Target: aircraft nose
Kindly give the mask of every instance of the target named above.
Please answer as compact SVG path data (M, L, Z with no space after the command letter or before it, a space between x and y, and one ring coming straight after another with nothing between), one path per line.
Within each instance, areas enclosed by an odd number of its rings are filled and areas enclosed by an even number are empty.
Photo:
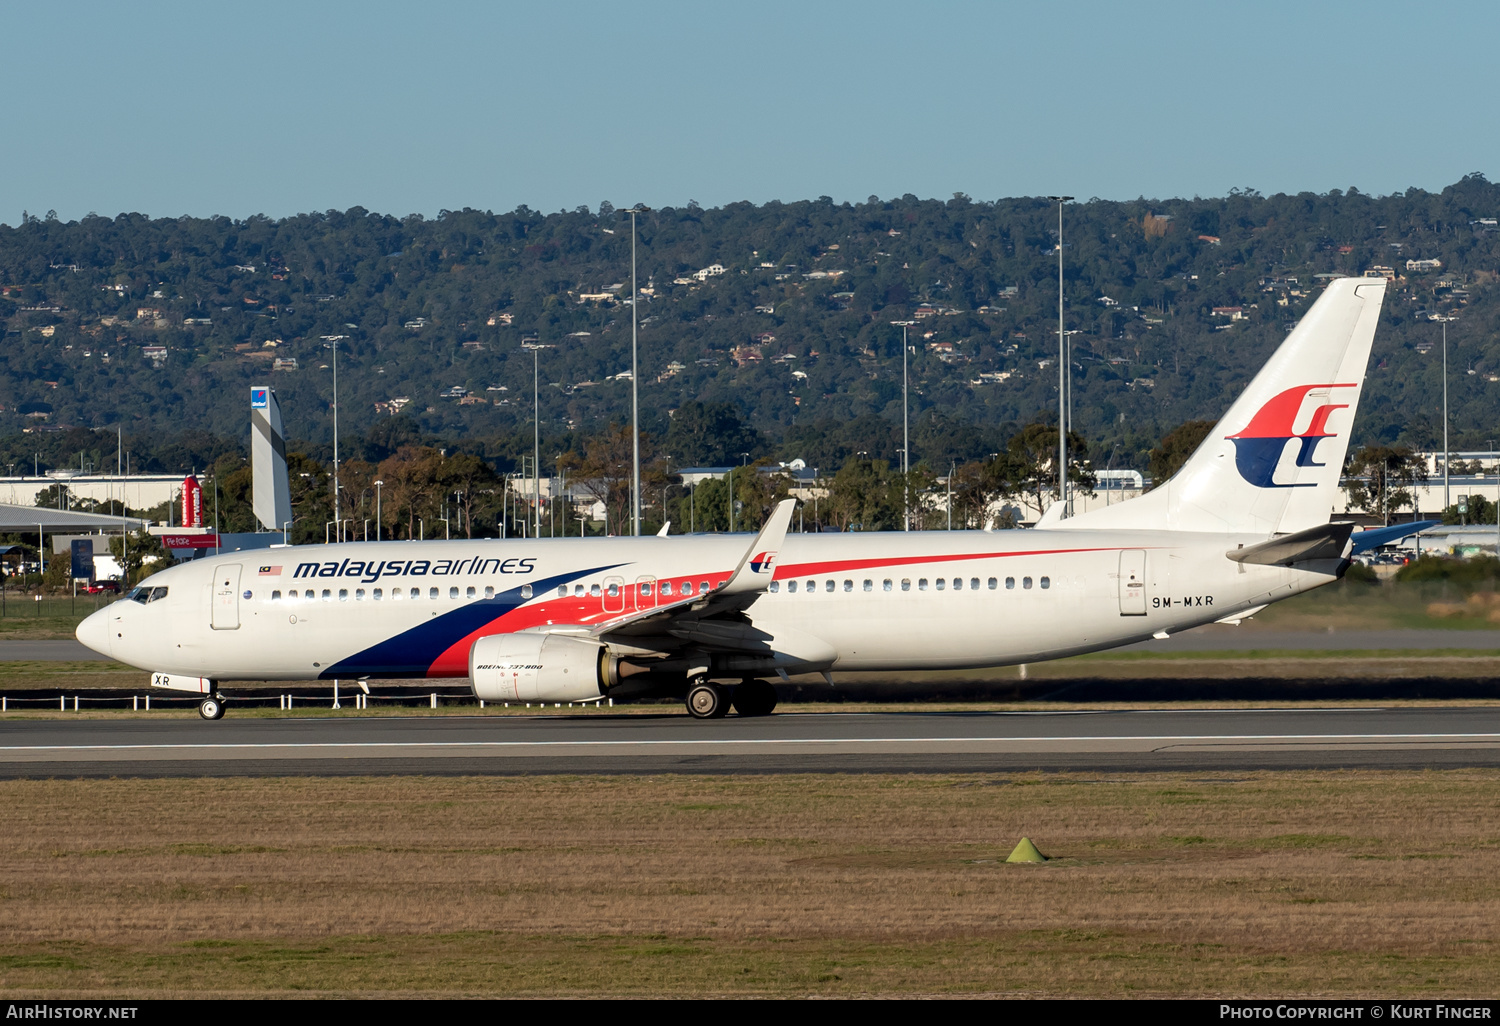
M87 647L105 656L111 656L110 643L111 638L110 621L110 609L106 607L91 614L80 622L75 632L77 639Z

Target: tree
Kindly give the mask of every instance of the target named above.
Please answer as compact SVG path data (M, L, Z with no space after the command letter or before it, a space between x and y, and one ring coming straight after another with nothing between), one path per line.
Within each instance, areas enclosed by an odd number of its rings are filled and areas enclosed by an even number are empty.
M425 526L419 533L419 522L435 518L434 502L442 457L437 450L424 446L404 445L379 465L378 472L383 482L382 515L386 520L386 530L392 538L398 537L397 528L405 517L406 538L415 538L425 533Z
M122 590L127 590L145 577L174 565L175 561L162 545L159 537L143 531L131 532L128 537L114 536L109 539L109 550L122 569Z
M1344 487L1352 505L1368 513L1381 516L1388 525L1391 513L1404 507L1414 507L1415 497L1410 488L1418 482L1425 482L1428 477L1427 465L1409 446L1365 446L1350 453L1346 461L1344 471L1345 480Z
M1179 470L1202 443L1216 423L1204 420L1191 420L1181 424L1164 435L1157 446L1149 452L1149 471L1154 487L1165 482Z
M1039 516L1050 505L1048 498L1057 496L1059 487L1057 468L1058 430L1056 426L1038 422L1025 426L1008 441L1007 451L1011 460L1010 471L1013 475L1014 494L1023 496ZM1087 444L1081 435L1068 431L1068 476L1073 489L1091 494L1097 479L1087 458Z
M633 437L629 425L618 425L587 440L582 456L572 452L563 456L562 465L569 479L588 495L606 505L606 534L628 534L631 528L630 504L633 479ZM654 440L644 431L640 437L642 490L663 488L668 479L665 463L655 449Z
M840 531L859 530L901 530L905 503L902 475L891 468L886 461L854 458L845 462L830 484L828 497L819 510L820 518Z
M715 466L738 465L746 452L753 459L763 450L765 443L759 432L744 423L737 408L727 403L703 403L691 399L677 408L663 442L663 446L681 466Z

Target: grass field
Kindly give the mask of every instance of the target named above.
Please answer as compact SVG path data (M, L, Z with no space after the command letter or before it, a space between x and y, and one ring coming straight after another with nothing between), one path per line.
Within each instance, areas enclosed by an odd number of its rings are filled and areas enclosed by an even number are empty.
M0 781L5 824L0 840L0 989L8 996L271 994L523 995L692 994L848 995L877 994L1492 996L1500 968L1500 772L1247 773L1228 778L1146 774L1106 779L1069 775L452 778ZM1045 865L1006 865L1003 857L1023 834L1054 859Z

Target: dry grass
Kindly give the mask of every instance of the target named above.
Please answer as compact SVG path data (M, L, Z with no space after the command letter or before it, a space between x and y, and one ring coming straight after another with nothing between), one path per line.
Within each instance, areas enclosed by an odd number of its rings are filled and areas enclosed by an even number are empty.
M934 993L1485 996L1500 976L1500 772L1253 774L1221 781L1159 774L1104 781L1064 775L448 778L1 782L0 987L9 995L252 993L521 994L799 994ZM1001 860L1023 834L1056 859L1045 866L1008 866Z

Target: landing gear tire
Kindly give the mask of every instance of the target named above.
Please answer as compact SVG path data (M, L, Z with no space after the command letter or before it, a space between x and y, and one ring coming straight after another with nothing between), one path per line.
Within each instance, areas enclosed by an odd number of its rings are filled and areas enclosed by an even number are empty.
M740 716L762 716L770 714L777 705L777 695L774 687L766 681L753 679L742 682L735 690L733 698L734 708Z
M703 719L723 718L730 708L730 696L725 688L711 683L697 683L690 688L686 697L686 706L688 711L694 718Z
M199 714L202 719L213 721L222 719L225 713L225 705L221 699L211 697L203 699L198 708Z

